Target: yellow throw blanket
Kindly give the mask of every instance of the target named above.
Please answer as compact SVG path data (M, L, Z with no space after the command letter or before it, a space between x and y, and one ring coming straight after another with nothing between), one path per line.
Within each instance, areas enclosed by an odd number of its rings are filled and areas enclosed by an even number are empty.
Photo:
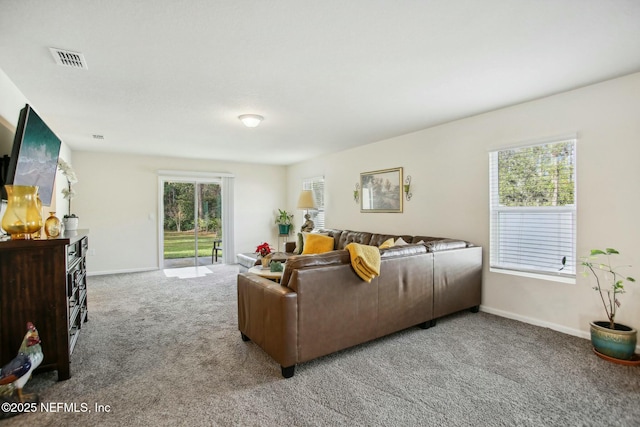
M365 281L369 282L374 278L380 274L380 253L378 247L353 243L349 243L345 248L350 254L351 263L357 275Z

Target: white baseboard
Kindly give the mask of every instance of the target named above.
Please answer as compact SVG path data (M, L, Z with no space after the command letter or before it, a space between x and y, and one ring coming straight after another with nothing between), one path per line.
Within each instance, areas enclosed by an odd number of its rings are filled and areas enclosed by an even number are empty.
M87 276L96 276L116 274L127 273L131 273L151 271L159 270L159 268L155 267L152 267L148 268L141 268L133 269L115 270L103 271L91 272L87 272Z
M481 305L480 310L487 313L519 321L537 326L548 328L559 332L589 340L591 339L590 332L578 330L573 328L569 328L565 326L532 318L514 313L488 307ZM640 343L636 347L636 353L640 354Z

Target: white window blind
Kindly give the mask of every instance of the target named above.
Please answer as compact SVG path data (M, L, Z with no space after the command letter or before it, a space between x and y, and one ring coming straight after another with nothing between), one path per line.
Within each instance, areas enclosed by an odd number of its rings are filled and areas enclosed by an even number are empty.
M548 275L575 277L576 227L576 207L575 138L564 138L521 147L490 152L490 267L500 269Z
M307 178L303 180L303 190L312 190L312 191L317 208L317 210L310 210L309 213L316 229L325 228L325 215L324 192L324 176L319 176L317 177Z

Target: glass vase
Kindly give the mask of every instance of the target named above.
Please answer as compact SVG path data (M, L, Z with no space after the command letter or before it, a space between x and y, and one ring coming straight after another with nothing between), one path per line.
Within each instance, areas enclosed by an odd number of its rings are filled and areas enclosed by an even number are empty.
M42 211L43 213L42 206L42 202L37 191L36 192L36 206L40 215L42 221ZM33 233L31 237L34 239L41 239L42 225L38 230ZM43 224L43 222L40 223Z
M60 236L61 232L61 223L60 219L55 216L55 212L50 212L50 216L46 220L44 226L44 231L48 238L56 238Z
M2 219L2 228L15 240L27 240L32 238L31 234L41 229L43 224L41 215L37 205L37 196L38 186L5 185L8 200L7 209Z

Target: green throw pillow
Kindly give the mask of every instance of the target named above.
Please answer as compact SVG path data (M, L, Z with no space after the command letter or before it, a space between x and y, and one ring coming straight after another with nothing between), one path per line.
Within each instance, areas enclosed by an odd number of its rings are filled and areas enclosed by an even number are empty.
M296 246L293 252L293 253L298 255L302 253L304 244L303 234L300 232L298 233L297 234L297 241Z

